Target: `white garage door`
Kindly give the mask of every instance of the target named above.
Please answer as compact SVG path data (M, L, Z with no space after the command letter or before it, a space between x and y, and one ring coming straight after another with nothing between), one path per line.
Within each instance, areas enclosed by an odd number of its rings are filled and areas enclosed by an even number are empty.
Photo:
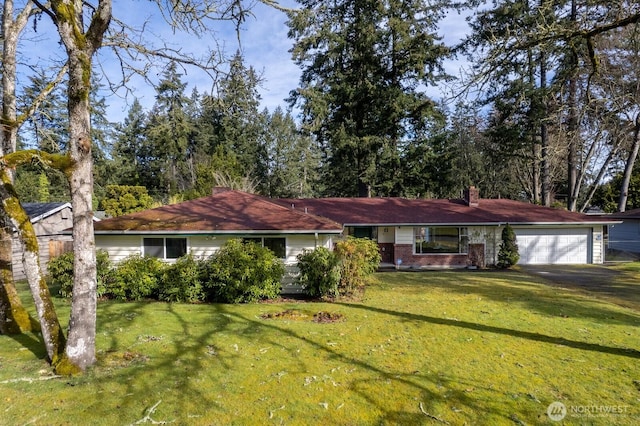
M520 257L519 264L588 264L589 237L590 233L590 228L577 228L575 229L515 229Z

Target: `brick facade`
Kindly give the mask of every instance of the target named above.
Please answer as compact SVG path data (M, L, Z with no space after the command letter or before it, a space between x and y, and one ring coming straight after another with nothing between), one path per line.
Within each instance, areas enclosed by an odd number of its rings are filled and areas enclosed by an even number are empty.
M394 263L397 264L399 258L403 261L401 266L412 267L427 267L431 266L436 267L465 267L469 266L468 254L413 254L413 245L407 244L396 244L394 248Z

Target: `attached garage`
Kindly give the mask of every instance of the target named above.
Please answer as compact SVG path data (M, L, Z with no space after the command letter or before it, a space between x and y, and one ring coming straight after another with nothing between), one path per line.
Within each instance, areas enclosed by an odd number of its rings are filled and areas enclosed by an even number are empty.
M591 262L589 255L591 244L591 238L592 228L541 228L515 229L520 257L519 264L586 264Z

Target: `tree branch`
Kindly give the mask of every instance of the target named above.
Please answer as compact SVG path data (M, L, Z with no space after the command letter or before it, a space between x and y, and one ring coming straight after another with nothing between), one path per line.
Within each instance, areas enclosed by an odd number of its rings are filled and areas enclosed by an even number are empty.
M32 0L35 5L44 13L48 15L57 26L57 18L55 14L39 1L37 0Z
M33 163L40 164L53 168L67 174L71 171L75 164L74 160L67 154L53 154L38 150L23 150L10 153L0 157L0 169L13 168L24 165Z
M17 117L15 123L16 127L20 127L26 120L33 116L41 104L46 101L49 95L62 81L68 70L68 66L66 63L58 72L53 80L49 83L46 86L33 100L24 113Z

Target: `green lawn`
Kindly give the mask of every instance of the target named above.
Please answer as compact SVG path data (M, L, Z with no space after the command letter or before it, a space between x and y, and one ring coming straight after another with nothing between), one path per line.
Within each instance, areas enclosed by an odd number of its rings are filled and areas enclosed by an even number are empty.
M377 274L361 302L331 304L291 302L244 305L197 305L100 302L98 313L98 365L84 377L46 379L50 372L36 335L17 337L0 336L0 425L128 425L144 420L165 421L180 425L274 424L303 425L444 424L459 425L570 424L635 425L640 423L640 311L576 292L541 285L533 278L519 272L393 272ZM562 422L551 422L546 413L550 402L562 402L569 411ZM60 316L68 317L68 303L58 299ZM320 312L336 322L314 322L314 315ZM628 271L640 283L640 270L631 266Z

